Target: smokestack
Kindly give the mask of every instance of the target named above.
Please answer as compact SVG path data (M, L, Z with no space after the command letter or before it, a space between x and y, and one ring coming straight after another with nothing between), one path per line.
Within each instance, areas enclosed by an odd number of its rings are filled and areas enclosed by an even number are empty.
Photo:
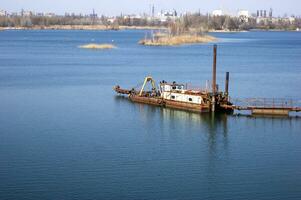
M269 16L271 18L273 17L273 13L272 15L273 11L271 7L270 9Z
M229 82L229 72L226 72L226 76L225 87L225 95L228 96Z
M212 77L212 92L215 96L216 90L216 64L217 50L217 46L215 43L214 47L213 56L213 69L212 74L213 72Z

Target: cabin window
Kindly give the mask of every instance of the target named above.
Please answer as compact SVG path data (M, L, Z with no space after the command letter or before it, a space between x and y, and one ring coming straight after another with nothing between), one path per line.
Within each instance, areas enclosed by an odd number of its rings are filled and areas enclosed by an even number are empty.
M192 98L187 99L190 101L192 101Z
M172 89L175 90L177 89L176 86L172 86Z
M171 99L175 99L175 96L173 95L172 94Z

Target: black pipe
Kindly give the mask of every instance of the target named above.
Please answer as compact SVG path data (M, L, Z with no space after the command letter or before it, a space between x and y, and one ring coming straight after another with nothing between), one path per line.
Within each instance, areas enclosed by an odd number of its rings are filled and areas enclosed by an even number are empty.
M228 95L229 89L228 91L229 87L229 72L226 72L226 76L225 87L225 95L228 96Z

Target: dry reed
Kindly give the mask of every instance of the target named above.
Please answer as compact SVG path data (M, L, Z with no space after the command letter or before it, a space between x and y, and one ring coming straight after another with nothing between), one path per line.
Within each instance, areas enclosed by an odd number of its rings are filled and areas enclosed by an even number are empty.
M90 43L92 44L88 44L79 46L80 48L91 49L112 49L117 47L111 44L98 44Z
M184 44L203 43L213 42L217 40L215 37L207 35L192 35L186 34L188 35L183 35L173 36L165 35L155 36L155 39L146 39L139 41L139 44L153 46L175 46Z

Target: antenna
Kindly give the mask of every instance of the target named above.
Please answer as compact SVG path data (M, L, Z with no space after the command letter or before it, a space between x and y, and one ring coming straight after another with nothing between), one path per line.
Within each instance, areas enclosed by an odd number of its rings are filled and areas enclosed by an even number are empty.
M153 3L152 8L152 19L155 15L155 7Z
M95 20L96 16L94 8L93 7L92 20L92 25L96 24L95 23Z

